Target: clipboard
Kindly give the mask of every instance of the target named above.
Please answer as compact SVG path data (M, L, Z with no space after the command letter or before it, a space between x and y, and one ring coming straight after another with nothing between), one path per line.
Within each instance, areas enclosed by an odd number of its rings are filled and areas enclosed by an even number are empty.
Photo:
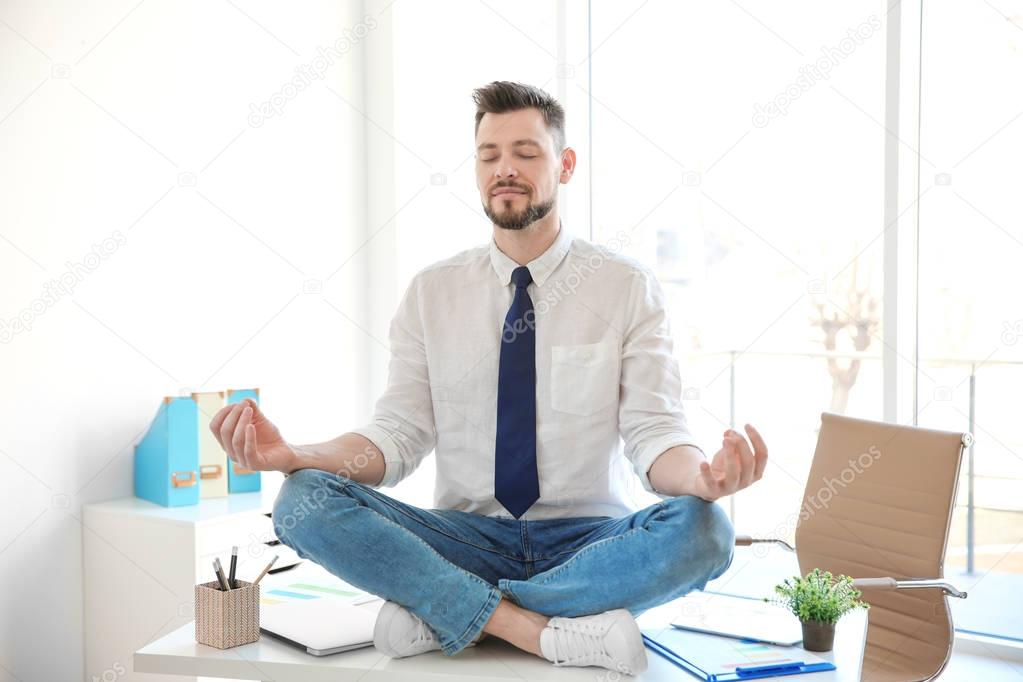
M798 647L783 647L747 640L741 640L673 628L657 630L641 630L645 646L677 666L708 682L730 682L835 670L834 664Z

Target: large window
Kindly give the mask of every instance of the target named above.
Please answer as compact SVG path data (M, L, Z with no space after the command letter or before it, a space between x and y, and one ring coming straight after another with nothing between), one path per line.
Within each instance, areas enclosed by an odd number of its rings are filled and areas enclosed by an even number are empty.
M919 379L920 424L935 428L971 430L977 438L969 460L964 464L948 559L949 569L964 581L971 594L957 626L986 631L996 615L1000 634L1023 639L1023 619L1004 610L1004 594L1017 592L1023 584L1023 441L1018 425L1023 408L1023 307L1019 304L1023 286L1023 208L1019 200L1023 171L1019 161L1023 142L1023 18L1023 7L1017 2L925 3L923 21L922 85L920 158Z
M762 430L773 454L770 476L735 498L734 518L743 531L791 536L813 452L821 410L881 419L881 288L883 187L883 116L884 4L822 5L810 2L756 7L756 17L734 3L704 4L696 20L690 6L671 2L622 2L593 4L593 43L605 43L593 56L593 237L601 242L621 231L628 235L628 253L655 269L668 293L689 418L702 441L713 447L724 429L750 422Z
M1017 197L1023 173L1015 157L1023 138L1023 9L1008 2L925 5L900 3L902 47L889 31L889 3L705 3L697 6L663 1L458 3L457 19L418 2L394 4L395 278L398 295L418 268L490 239L490 225L480 208L473 170L471 89L492 80L519 80L545 87L567 106L569 144L580 154L577 174L561 193L562 218L575 235L618 247L655 270L666 290L691 427L711 450L725 428L754 422L768 438L773 458L770 473L759 485L724 502L741 531L791 538L823 410L882 420L897 403L906 423L975 433L976 445L964 466L947 567L972 595L957 615L958 627L1023 639L1023 622L998 610L998 595L1023 587L1023 510L1017 490L1023 477L1023 440L1015 428L1023 369L1023 311L1014 300L1023 289L1021 211ZM429 504L434 466L430 460L398 492L416 503ZM884 155L893 138L886 92L902 101L902 120L913 119L912 129L897 131L898 168ZM897 88L886 55L908 50L922 34L919 71L910 59ZM916 331L909 337L882 324L896 300L898 323ZM891 229L897 223L901 235L920 233L894 250ZM651 500L635 482L636 503Z

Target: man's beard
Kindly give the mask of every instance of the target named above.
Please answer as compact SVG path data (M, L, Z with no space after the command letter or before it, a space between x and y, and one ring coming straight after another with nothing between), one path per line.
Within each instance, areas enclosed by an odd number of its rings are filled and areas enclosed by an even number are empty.
M520 211L503 211L499 213L492 211L488 203L483 204L484 211L488 218L498 227L510 230L520 230L545 217L553 208L556 200L552 198L547 201L537 204L530 203Z

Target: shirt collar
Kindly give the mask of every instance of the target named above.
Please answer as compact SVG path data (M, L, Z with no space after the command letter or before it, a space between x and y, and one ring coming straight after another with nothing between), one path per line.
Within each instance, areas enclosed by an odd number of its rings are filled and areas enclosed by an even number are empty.
M542 286L551 273L558 267L568 252L572 241L571 237L563 226L559 224L559 231L555 240L546 251L536 258L526 264L530 272L533 282L538 286ZM502 286L507 286L511 280L511 274L520 265L499 249L493 237L490 242L490 259L495 272Z

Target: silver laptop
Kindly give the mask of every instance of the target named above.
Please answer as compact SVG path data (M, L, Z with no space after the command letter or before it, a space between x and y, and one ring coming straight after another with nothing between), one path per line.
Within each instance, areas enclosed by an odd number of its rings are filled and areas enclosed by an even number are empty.
M270 636L302 649L313 656L324 656L360 648L372 645L376 613L383 602L364 606L358 606L339 599L319 598L261 606L260 618L261 631Z

